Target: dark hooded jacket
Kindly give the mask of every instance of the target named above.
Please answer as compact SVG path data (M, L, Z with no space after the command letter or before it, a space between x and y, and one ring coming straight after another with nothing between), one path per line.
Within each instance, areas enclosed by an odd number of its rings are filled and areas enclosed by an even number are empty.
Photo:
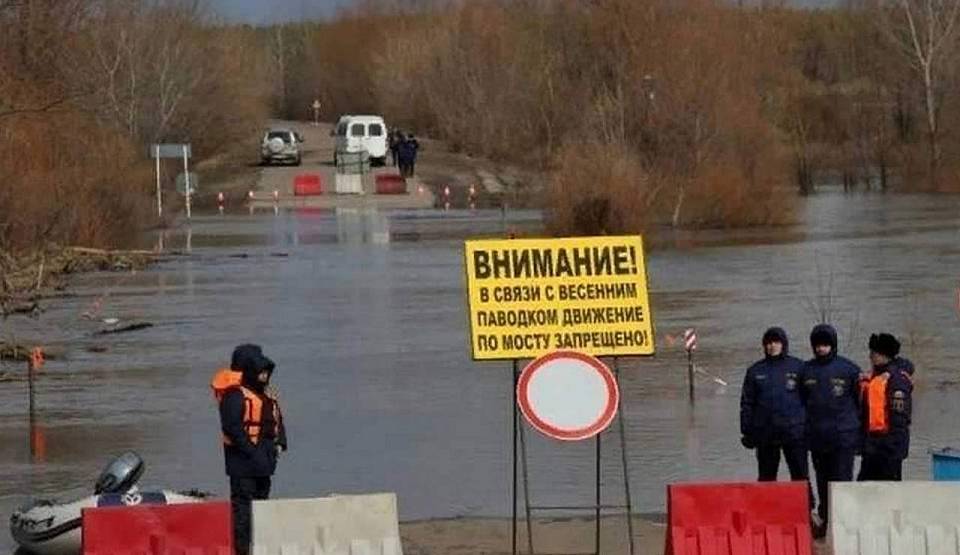
M839 450L859 450L862 431L860 407L860 367L838 354L837 333L832 326L822 324L815 327L811 333L811 347L826 341L832 348L830 355L823 357L815 356L803 364L800 377L801 395L806 410L807 420L806 431L809 449L815 452L827 452Z
M764 345L776 339L783 344L783 352L777 357L768 356L752 365L747 371L744 380L741 398L740 411L741 434L749 444L760 446L771 445L789 445L802 443L804 439L805 413L799 390L799 374L803 361L789 355L789 344L787 335L783 329L774 327L767 330L762 341Z
M273 405L277 402L265 393L265 387L258 379L259 372L266 370L272 374L275 364L261 352L260 346L252 345L242 345L235 350L231 368L242 373L242 386L260 397L263 403L262 411L263 419L259 441L255 444L249 440L243 423L245 399L240 387L229 389L220 404L221 427L224 435L231 439L232 445L224 445L226 473L233 477L271 477L276 469L278 444L284 451L287 447L286 434L281 415L279 423L275 423ZM279 427L279 433L274 432Z

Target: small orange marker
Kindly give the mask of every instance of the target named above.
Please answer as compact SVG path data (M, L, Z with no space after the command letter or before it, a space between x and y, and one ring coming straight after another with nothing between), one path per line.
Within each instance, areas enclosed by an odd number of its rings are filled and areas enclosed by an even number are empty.
M45 362L43 351L41 347L34 347L31 353L29 361L30 369L37 370L42 368Z

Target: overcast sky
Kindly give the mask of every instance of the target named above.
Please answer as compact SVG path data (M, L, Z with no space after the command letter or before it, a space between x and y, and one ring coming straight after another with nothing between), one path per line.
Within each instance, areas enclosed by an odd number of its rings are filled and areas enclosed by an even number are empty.
M232 20L236 20L253 23L259 23L317 18L332 14L340 4L349 4L351 0L208 0L217 13Z
M339 5L349 5L352 0L209 0L214 9L221 15L231 20L253 23L262 23L316 18L331 15ZM816 6L822 6L831 5L836 0L793 0L797 5Z

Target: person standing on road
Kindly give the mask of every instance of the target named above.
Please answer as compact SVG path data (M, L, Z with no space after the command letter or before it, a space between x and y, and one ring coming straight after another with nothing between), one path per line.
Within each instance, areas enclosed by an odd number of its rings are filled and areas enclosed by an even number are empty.
M223 440L226 472L230 479L230 486L236 551L238 555L248 555L250 551L252 501L267 499L270 493L272 476L275 472L279 453L287 450L287 438L278 400L267 388L275 367L273 361L263 355L261 347L245 343L234 350L230 369L218 371L211 384L218 402Z
M409 154L408 167L409 176L414 176L415 172L416 162L420 145L413 133L407 134L406 142Z
M394 168L399 166L398 155L398 151L403 138L403 134L399 128L392 130L389 136L389 149L391 153L392 164Z
M412 134L408 134L405 138L402 139L398 147L399 167L402 178L408 178L414 176L416 155L419 146Z
M804 363L800 373L801 395L806 411L806 434L816 477L819 522L815 522L814 535L818 538L824 538L829 517L829 482L852 481L855 455L860 445L861 432L860 409L860 367L838 354L837 333L831 325L822 324L814 327L810 336L814 358Z
M907 458L909 450L913 384L912 380L913 366L909 360L899 357L900 343L893 335L885 333L871 335L868 345L870 350L871 374L861 382L864 430L863 456L858 481L902 481L902 461Z
M809 482L808 454L805 442L806 413L800 396L799 375L803 362L789 354L789 344L786 332L780 327L771 327L763 334L762 343L765 357L751 366L746 373L743 384L740 407L741 443L748 449L755 449L758 466L758 481L777 481L782 452L792 480Z

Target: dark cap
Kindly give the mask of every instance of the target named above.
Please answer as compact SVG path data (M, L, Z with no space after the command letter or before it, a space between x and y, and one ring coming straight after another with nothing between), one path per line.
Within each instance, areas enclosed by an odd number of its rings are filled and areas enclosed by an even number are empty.
M899 355L901 344L893 335L886 333L874 334L870 336L868 346L871 351L885 356L891 359L895 358Z
M264 370L266 370L272 373L276 366L274 362L263 354L262 349L259 345L251 344L243 344L236 347L233 352L231 360L231 370L242 372L246 375L254 376Z

